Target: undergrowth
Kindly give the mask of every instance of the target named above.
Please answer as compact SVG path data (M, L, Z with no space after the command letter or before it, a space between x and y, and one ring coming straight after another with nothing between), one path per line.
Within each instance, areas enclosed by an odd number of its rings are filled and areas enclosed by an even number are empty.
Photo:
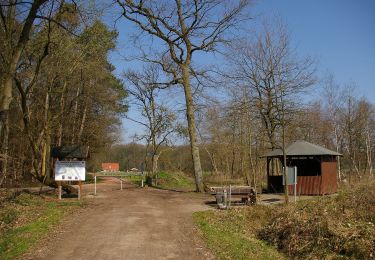
M157 187L165 189L179 190L188 191L194 191L195 187L194 180L183 173L179 172L172 172L174 173L166 172L159 172L157 175Z
M239 208L223 211L210 211L196 213L195 218L209 247L222 259L267 259L266 255L273 253L274 255L269 255L268 259L276 259L284 255L289 258L298 259L375 259L375 194L374 183L367 183L331 196L317 197L294 204L284 205L264 206L258 205L245 208ZM276 248L279 253L275 253ZM251 250L252 246L256 249Z
M278 252L275 248L258 239L255 235L257 231L264 223L263 223L267 218L269 209L266 207L256 206L257 210L250 212L238 209L231 209L227 211L207 211L194 213L194 217L199 227L208 246L215 254L220 259L282 259L285 257Z
M304 259L329 258L333 259L340 258L371 259L375 257L375 191L374 186L368 184L362 185L354 189L340 192L337 196L317 198L313 200L303 201L295 205L291 205L280 209L258 233L259 238L277 247L291 257L306 258Z
M15 259L29 250L42 238L46 236L51 228L60 221L65 214L75 207L81 206L83 204L75 200L73 201L63 201L61 202L51 198L45 198L27 193L21 193L21 194L2 203L0 210L0 259Z

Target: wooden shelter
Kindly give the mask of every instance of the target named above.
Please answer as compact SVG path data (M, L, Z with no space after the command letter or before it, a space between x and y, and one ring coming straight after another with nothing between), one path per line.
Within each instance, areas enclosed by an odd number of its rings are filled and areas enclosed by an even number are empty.
M329 150L321 146L304 141L297 141L286 147L287 167L297 167L297 195L318 195L331 194L337 192L337 157L342 155L334 151ZM268 192L283 192L283 186L282 170L283 164L283 153L281 149L277 149L270 152L263 156L267 159L267 174ZM289 185L289 192L292 193L293 187Z

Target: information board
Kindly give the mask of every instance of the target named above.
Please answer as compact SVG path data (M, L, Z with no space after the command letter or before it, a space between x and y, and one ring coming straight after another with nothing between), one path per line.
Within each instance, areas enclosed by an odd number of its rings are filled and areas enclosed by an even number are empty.
M287 167L287 169L286 173L287 177L288 185L293 185L297 183L297 167ZM283 185L285 185L285 179L283 174Z
M55 166L55 181L84 181L85 179L86 172L85 161L56 161Z

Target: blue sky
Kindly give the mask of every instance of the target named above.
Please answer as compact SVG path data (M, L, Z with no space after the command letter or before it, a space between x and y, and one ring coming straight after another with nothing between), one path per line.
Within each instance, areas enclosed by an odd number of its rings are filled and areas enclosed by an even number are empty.
M328 71L333 73L337 81L342 84L346 84L350 82L354 82L358 85L359 94L367 97L370 101L375 102L375 86L373 78L375 75L375 1L371 0L361 0L357 1L341 0L324 0L307 1L289 0L285 1L269 0L267 1L259 1L254 8L265 15L273 13L280 15L288 26L292 39L292 45L296 46L298 52L302 55L310 55L314 57L318 60L318 75L323 75Z
M253 2L251 9L255 19L248 22L247 28L257 27L262 17L270 18L274 15L279 16L286 24L289 30L293 46L300 56L313 56L317 61L317 76L322 77L329 72L334 74L336 81L341 84L356 83L359 96L364 96L370 101L375 103L375 86L373 78L375 77L375 0L360 0L356 1L342 0L272 0L262 1L258 0ZM133 62L126 61L122 58L132 52L132 47L128 37L133 30L130 24L120 19L115 26L119 32L119 39L118 50L111 54L110 60L116 67L116 73L118 74L127 69L135 66ZM131 141L130 137L139 129L137 125L124 119L123 130L123 142ZM136 117L136 112L131 110L130 114Z

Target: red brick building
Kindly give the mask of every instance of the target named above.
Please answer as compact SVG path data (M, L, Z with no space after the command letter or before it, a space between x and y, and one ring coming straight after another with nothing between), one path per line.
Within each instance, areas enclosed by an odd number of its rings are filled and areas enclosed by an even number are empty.
M105 171L119 171L119 163L102 163L102 170Z

